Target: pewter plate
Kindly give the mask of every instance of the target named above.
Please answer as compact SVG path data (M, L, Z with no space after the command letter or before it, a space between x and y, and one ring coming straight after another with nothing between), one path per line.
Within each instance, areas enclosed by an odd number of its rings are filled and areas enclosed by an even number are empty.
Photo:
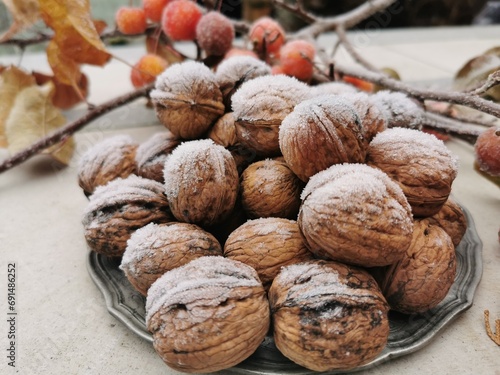
M457 257L457 272L455 281L445 299L437 306L424 314L405 315L391 312L389 316L390 322L390 332L387 345L377 358L365 365L355 368L348 372L352 372L368 369L397 357L409 354L416 351L424 346L445 326L449 324L461 313L471 307L476 288L480 281L482 274L482 244L475 227L470 213L462 207L468 221L468 228L460 244L456 249ZM152 338L145 325L145 298L134 290L119 267L120 260L107 258L91 251L87 263L89 274L104 296L108 311L132 331L147 341L152 342ZM313 374L314 372L293 363L282 355L274 345L272 337L267 337L253 355L243 362L232 368L218 373L225 374L257 374L261 375L284 374ZM332 374L337 372L328 372Z

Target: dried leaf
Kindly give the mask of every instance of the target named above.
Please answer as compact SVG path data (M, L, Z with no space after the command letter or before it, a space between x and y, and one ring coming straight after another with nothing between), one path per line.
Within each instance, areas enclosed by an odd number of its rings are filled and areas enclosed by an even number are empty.
M456 73L454 85L456 90L465 91L470 91L475 89L482 85L487 80L489 75L500 69L500 47L496 47L490 49L483 54L475 57L471 59ZM496 101L500 101L500 84L488 90L484 95Z
M64 110L68 109L83 101L81 95L87 98L88 92L88 80L85 74L80 74L80 79L78 83L79 91L76 91L74 87L66 84L57 79L56 77L37 72L32 73L35 78L38 85L42 85L50 81L55 85L55 92L53 96L53 104L57 107Z
M13 66L8 66L0 73L0 147L7 147L7 139L5 133L5 124L14 103L16 97L18 93L27 87L35 85L35 79L29 74Z
M170 65L176 63L182 62L185 58L171 46L167 42L162 39L161 35L153 34L155 35L147 35L145 43L146 43L146 49L148 53L155 54L165 59Z
M26 88L19 92L16 97L12 108L5 124L5 129L8 142L8 149L12 154L21 151L48 134L65 124L66 120L59 110L52 103L52 99L55 89L53 84L50 82L42 86L33 85ZM51 147L44 152L52 155L55 159L64 164L68 164L72 156L74 149L74 140L69 138L63 143L58 144Z
M22 30L32 25L39 17L39 8L37 0L3 0L5 5L12 15L13 21L9 28L6 32L0 36L0 42L7 40Z

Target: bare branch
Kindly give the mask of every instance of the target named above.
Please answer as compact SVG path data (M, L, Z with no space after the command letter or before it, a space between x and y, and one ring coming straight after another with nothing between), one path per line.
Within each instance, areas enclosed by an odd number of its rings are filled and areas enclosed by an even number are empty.
M306 11L303 6L302 1L296 1L295 5L287 3L283 0L273 0L273 4L279 7L289 11L301 18L305 21L311 24L317 22L318 18L311 13Z
M149 85L113 99L91 109L83 116L59 129L55 132L39 140L30 146L9 158L3 161L0 165L0 173L12 168L20 164L47 148L53 145L65 140L77 131L95 119L109 112L114 109L129 103L141 97L147 96L155 84Z
M481 95L493 87L500 84L500 70L497 70L489 75L487 79L484 84L480 87L471 92L472 94L477 95Z
M361 65L370 71L379 72L379 70L355 50L354 46L350 43L349 39L346 34L345 29L343 25L339 25L335 30L339 38L339 40L347 51L354 59L356 61Z

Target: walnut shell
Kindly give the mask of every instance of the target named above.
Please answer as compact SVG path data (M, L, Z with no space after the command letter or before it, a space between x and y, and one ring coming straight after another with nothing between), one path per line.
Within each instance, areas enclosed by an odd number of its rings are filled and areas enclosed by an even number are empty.
M138 145L129 135L118 135L106 139L96 144L85 152L79 161L78 170L78 181L79 185L87 196L93 193L96 187L104 185L110 181L119 178L125 178L136 171L135 155Z
M253 163L244 170L240 179L241 200L243 208L249 218L270 217L279 217L292 219L296 219L300 205L300 194L305 184L295 175L284 161L269 159Z
M196 139L205 134L216 119L224 114L224 105L222 99L222 94L217 84L214 73L205 65L199 62L188 61L171 65L157 78L155 88L150 94L159 121L165 126L176 136L183 139Z
M255 78L271 74L271 68L269 65L255 57L249 56L234 56L222 61L218 66L215 74L216 80L222 93L227 111L231 109L231 100L232 96L244 82L248 81Z
M354 94L360 92L356 87L350 84L345 83L336 81L326 82L318 84L319 85L312 86L311 91L311 97L327 95L331 95Z
M157 224L151 223L139 229L133 233L127 243L127 247L123 255L120 267L124 272L127 278L136 290L145 296L151 285L167 271L186 264L192 260L204 256L222 256L223 252L221 246L214 236L193 224L172 222L164 224Z
M167 157L182 141L167 130L167 131L161 133L157 133L152 136L146 141L140 144L137 150L135 158L137 166L137 174L142 177L152 179L163 183L164 181L163 171L165 162Z
M458 170L457 159L443 143L433 135L415 129L397 128L392 128L379 133L369 145L366 160L367 164L380 169L386 173L399 184L412 208L413 215L417 217L426 217L436 214L447 200L451 191L451 187Z
M318 371L347 370L368 363L382 351L387 343L389 332L388 306L375 280L364 270L331 261L317 260L284 267L274 280L269 292L269 297L273 323L275 344L284 355L296 363L311 370Z
M299 103L307 98L310 92L309 86L292 77L280 75L258 77L242 84L232 98L232 108L235 118L236 132L239 142L248 148L253 150L260 156L266 157L280 155L280 150L278 136L281 122L293 109Z
M230 234L224 246L224 255L228 258L240 261L252 267L256 270L265 289L268 290L273 280L283 266L313 259L313 255L304 244L299 228L296 221L280 218L267 217L248 221L239 227Z
M197 373L207 373L222 370L236 365L251 355L262 342L269 328L270 322L269 306L265 291L255 271L250 266L224 257L210 256L196 259L183 266L167 272L152 285L148 292L146 303L146 324L153 337L154 348L168 366L178 371Z
M233 210L237 198L239 187L239 177L235 162L229 151L209 139L205 139L181 143L166 160L164 172L165 189L171 211L177 220L204 226L214 225L224 220Z
M413 100L403 93L386 90L381 90L369 98L376 104L383 113L387 121L387 126L390 128L394 127L417 128L421 127L423 121L422 108Z
M450 197L448 199L439 211L426 219L432 224L438 225L444 229L450 237L455 247L459 245L467 229L467 220L461 207Z
M239 174L251 163L257 160L256 152L247 148L239 143L236 133L235 119L233 113L229 112L220 117L213 126L208 134L208 138L212 139L216 143L222 145L230 151L236 163Z
M454 281L456 270L456 260L455 249L449 236L441 227L432 224L426 219L415 221L411 245L407 250L403 259L387 267L379 281L381 288L389 304L393 310L409 314L424 312L438 305L445 297Z
M346 94L341 97L351 103L352 103L360 117L362 132L363 136L369 144L375 135L383 131L387 128L387 120L383 113L375 103L371 100L369 95L363 92L359 92L354 94Z
M367 145L362 135L360 119L353 105L338 96L331 95L316 97L302 102L284 119L279 131L279 145L284 158L292 171L302 180L307 182L310 177L332 165L346 162L359 163L364 162L365 158Z
M399 186L380 170L361 164L345 164L333 166L311 178L302 194L302 203L298 217L298 223L304 236L306 245L316 256L367 267L388 265L404 257L406 250L410 244L413 224L410 206Z
M123 255L129 238L134 231L152 222L161 223L172 221L172 216L170 212L167 199L163 193L163 185L155 181L139 177L135 175L131 175L125 179L118 178L103 186L98 187L91 196L82 220L85 238L90 249L101 254L112 257L119 257Z

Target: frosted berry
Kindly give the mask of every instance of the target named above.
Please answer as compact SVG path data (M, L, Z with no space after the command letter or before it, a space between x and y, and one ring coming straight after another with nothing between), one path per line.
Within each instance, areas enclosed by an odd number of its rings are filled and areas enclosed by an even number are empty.
M160 22L162 17L162 13L164 8L171 0L143 0L143 8L147 19L151 20L153 22Z
M168 65L167 61L161 57L157 55L151 54L147 54L140 58L140 59L134 66L131 72L131 81L134 87L138 88L146 85L155 81L156 77L166 69Z
M491 127L484 131L479 135L475 144L475 155L478 166L480 170L492 176L500 176L500 127Z
M250 56L256 58L258 58L257 54L254 52L250 50L246 49L233 47L229 51L228 50L224 56L224 59L227 59L234 56Z
M140 34L144 32L147 26L146 21L146 17L143 9L135 7L122 7L118 9L115 15L115 20L117 28L121 33L128 35Z
M252 26L249 33L249 37L255 51L259 56L263 57L276 56L279 52L285 40L285 32L279 23L268 17L264 17L255 21Z
M235 33L233 23L226 17L218 12L212 11L202 16L196 27L196 38L200 47L209 55L221 56L231 49Z
M187 0L177 0L166 4L168 5L164 8L161 22L164 33L170 38L175 41L190 41L196 39L196 27L202 15L201 9L197 5L195 2Z
M301 40L295 40L285 44L281 49L280 54L280 61L281 69L283 73L303 81L307 81L312 77L314 69L314 65L315 47L309 42Z

